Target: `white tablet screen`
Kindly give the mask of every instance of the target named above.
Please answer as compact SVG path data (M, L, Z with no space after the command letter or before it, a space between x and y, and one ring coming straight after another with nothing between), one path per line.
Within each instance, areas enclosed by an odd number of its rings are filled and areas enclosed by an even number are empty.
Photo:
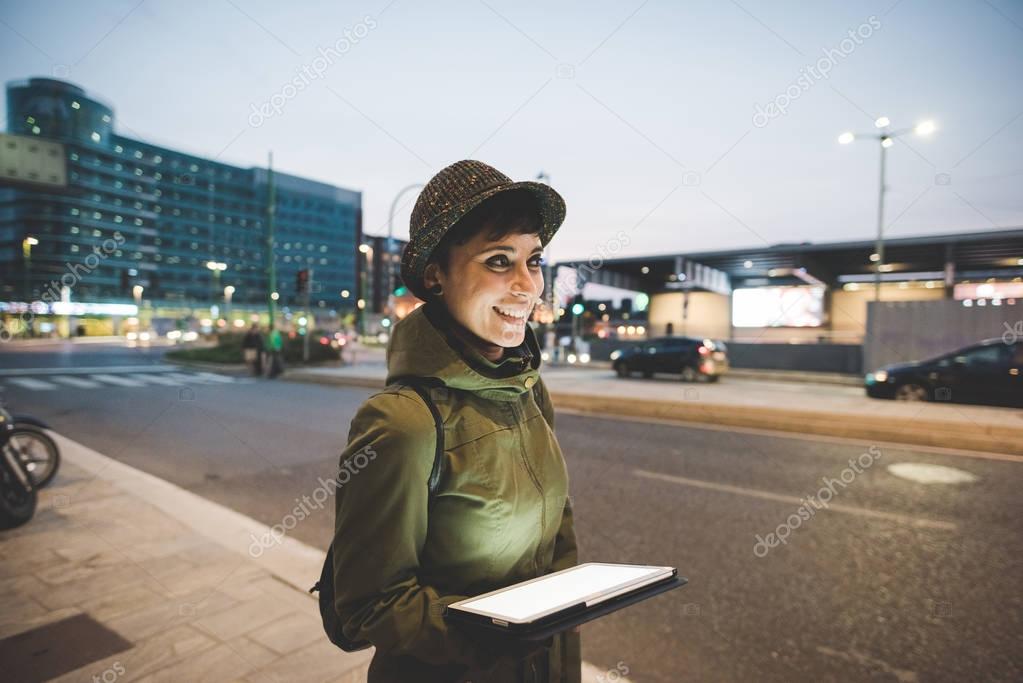
M666 568L646 566L605 564L586 564L508 589L496 594L462 602L459 606L469 610L488 613L510 622L530 621L541 615L627 585L665 573Z

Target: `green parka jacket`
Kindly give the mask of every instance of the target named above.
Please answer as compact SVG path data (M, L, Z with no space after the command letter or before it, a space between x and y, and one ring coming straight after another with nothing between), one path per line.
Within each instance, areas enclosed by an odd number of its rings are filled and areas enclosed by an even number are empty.
M404 376L435 378L444 384L430 391L444 424L444 477L431 501L427 485L436 450L435 421L421 397L408 387L389 387L367 399L352 421L345 451L336 499L334 550L335 607L347 638L371 642L377 649L369 671L369 683L579 683L581 675L579 636L574 631L554 637L551 647L515 656L442 619L446 604L578 564L565 463L553 431L553 408L539 375L540 352L533 332L527 325L525 342L494 364L449 332L453 323L442 307L429 304L416 309L394 327L388 351L388 386Z

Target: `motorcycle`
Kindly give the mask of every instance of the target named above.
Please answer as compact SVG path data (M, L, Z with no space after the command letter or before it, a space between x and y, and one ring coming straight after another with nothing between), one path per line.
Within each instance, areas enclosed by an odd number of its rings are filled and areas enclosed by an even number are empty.
M33 480L18 452L11 444L11 436L16 432L16 424L12 415L4 408L0 406L0 529L9 529L22 525L31 519L35 511L37 500L37 490Z
M56 442L45 432L50 427L42 421L27 415L14 414L13 418L14 428L10 438L11 447L15 449L37 488L45 487L55 476L60 464L60 452Z

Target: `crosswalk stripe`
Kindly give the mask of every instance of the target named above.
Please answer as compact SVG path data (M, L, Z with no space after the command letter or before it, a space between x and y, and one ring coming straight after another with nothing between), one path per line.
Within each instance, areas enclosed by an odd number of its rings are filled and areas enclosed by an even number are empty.
M196 376L203 379L214 382L227 383L234 383L234 378L207 372L200 372L195 374Z
M80 388L97 388L101 386L100 384L89 380L68 376L51 376L50 380L73 387Z
M161 374L142 374L134 373L127 376L145 383L155 384L165 386L180 386L181 382L164 376Z
M176 366L162 365L129 365L125 366L105 366L71 367L29 368L6 368L0 369L0 377L42 376L55 375L78 375L96 373L126 373L130 372L159 373L165 373L172 370Z
M29 389L36 390L52 390L57 388L57 386L48 382L29 378L7 378L4 381Z
M187 384L234 383L233 378L226 377L212 373L195 373L191 374L171 372L169 373L163 373L161 376L175 379Z
M127 387L141 387L146 385L142 382L141 382L110 374L92 374L90 378L104 383Z

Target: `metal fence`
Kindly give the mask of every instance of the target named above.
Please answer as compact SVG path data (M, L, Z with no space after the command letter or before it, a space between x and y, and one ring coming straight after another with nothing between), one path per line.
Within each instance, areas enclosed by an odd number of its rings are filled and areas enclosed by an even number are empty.
M1023 301L1008 299L995 306L989 301L972 301L969 306L958 300L913 301L909 302L869 302L867 313L867 333L864 345L864 369L868 371L893 363L928 359L986 339L1006 337L1023 338Z

